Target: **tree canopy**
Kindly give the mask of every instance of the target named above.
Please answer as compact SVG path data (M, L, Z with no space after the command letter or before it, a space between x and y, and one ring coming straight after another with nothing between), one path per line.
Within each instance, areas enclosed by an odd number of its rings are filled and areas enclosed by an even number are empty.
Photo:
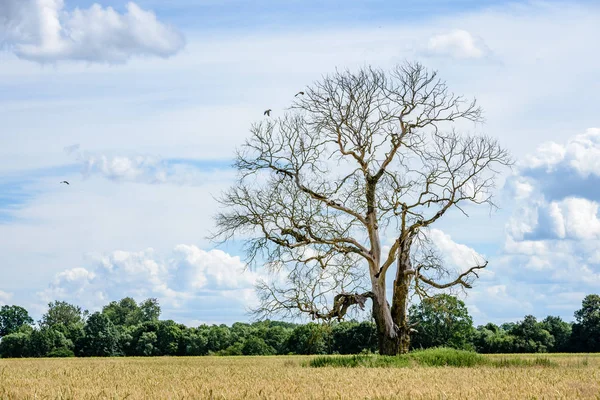
M0 337L2 337L18 331L23 326L33 324L33 320L26 309L22 307L14 305L11 306L5 305L0 308Z
M442 346L446 346L455 348L468 350L473 349L472 340L474 333L473 323L464 302L453 296L446 294L439 294L432 297L423 299L418 305L411 306L409 313L409 320L416 332L412 341L413 348L424 348Z

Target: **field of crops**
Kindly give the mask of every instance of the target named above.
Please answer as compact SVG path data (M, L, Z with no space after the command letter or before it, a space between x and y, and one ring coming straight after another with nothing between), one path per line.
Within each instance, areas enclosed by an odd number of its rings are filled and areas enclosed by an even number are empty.
M460 368L452 367L367 368L311 368L303 366L310 357L295 356L277 357L221 357L151 358L70 359L0 359L0 399L155 399L244 398L283 399L379 399L396 398L419 399L600 399L600 355L545 355L553 361L554 366L525 366Z

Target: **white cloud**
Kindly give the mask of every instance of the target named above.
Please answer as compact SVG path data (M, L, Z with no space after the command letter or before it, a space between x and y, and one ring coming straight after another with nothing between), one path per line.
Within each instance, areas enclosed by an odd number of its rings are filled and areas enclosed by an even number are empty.
M517 285L497 284L492 284L485 286L479 286L468 292L465 302L469 310L474 315L475 319L484 323L491 322L497 323L506 322L511 320L522 319L524 315L531 313L535 308L531 297L527 297L532 293L525 293L521 292L523 288Z
M564 144L551 142L540 145L535 153L525 156L514 175L508 181L507 189L512 193L526 187L521 196L515 196L516 203L507 227L505 244L502 255L494 260L496 274L512 284L518 283L541 288L533 292L536 296L536 308L560 313L564 318L572 319L570 313L577 309L584 294L594 293L600 280L600 231L600 192L597 187L600 170L596 158L600 153L600 130L591 128L566 140ZM513 291L516 299L525 297L517 291ZM558 298L564 299L565 303L559 305Z
M244 264L239 258L216 249L205 251L193 245L176 245L165 258L152 249L136 252L118 250L107 254L92 257L90 266L85 268L79 267L58 272L48 288L38 294L41 300L46 301L57 299L71 301L96 310L108 302L130 295L138 300L149 297L157 297L165 309L193 311L205 298L223 298L240 308L256 303L253 287L258 276L256 272L247 271Z
M482 39L474 37L469 31L458 29L449 32L435 35L431 37L428 41L426 49L428 54L440 56L446 56L459 59L477 59L485 56L490 52Z
M124 63L133 56L149 56L168 57L173 55L183 48L184 44L183 36L173 28L158 21L154 13L142 9L133 2L127 3L125 13L121 14L110 7L103 8L100 4L94 4L88 9L76 8L72 11L66 11L64 0L3 0L0 4L0 42L11 48L18 57L42 63L66 60L79 60L91 62Z
M133 182L153 184L166 183L184 185L201 185L210 182L219 182L225 179L231 179L234 175L234 170L223 168L223 164L216 164L211 168L209 159L208 166L201 168L194 164L194 160L168 160L158 156L138 155L98 154L100 153L78 152L77 161L82 165L82 173L85 179L93 175L99 175L111 180L119 182ZM76 151L69 148L68 152Z
M430 229L429 233L429 237L445 258L454 266L461 270L465 270L476 265L481 265L484 261L484 257L476 251L468 246L453 241L451 236L438 229Z
M231 184L232 175L227 173L200 171L198 176L207 177L182 184L147 184L143 181L137 182L115 182L95 174L83 179L74 171L68 173L60 172L55 174L36 178L24 188L37 194L9 211L9 221L0 223L0 252L7 267L2 276L11 285L1 289L15 291L19 294L44 287L67 266L80 266L83 254L94 253L111 253L114 249L124 248L143 249L150 246L161 254L165 254L181 243L186 243L191 237L198 246L210 246L206 238L214 228L213 216L218 207L214 198ZM57 184L64 179L70 182L70 186ZM23 302L31 301L25 296L20 298Z
M599 213L600 191L598 185L600 174L600 129L590 128L583 133L575 135L563 144L551 142L540 145L535 153L525 156L514 176L509 178L507 188L514 193L519 209L508 223L508 231L515 240L532 239L560 239L587 240L600 238L600 224Z
M551 171L553 167L564 159L566 150L563 146L553 142L548 142L540 145L535 153L526 157L525 160L525 164L532 168L546 167L549 172Z
M240 289L254 284L257 276L255 272L249 271L244 271L245 265L238 256L232 256L220 250L204 251L195 246L183 245L176 246L175 251L177 255L178 272L179 271L184 273L183 279L192 289L199 289L205 287L220 289Z
M555 232L559 238L569 237L575 239L600 239L600 221L598 218L598 212L599 206L597 202L581 198L567 198L559 203L553 202L550 206L550 217L552 218Z
M553 201L550 205L548 209L548 215L551 219L552 223L551 227L553 232L557 237L562 239L565 238L566 232L566 228L565 219L559 204ZM569 199L571 200L586 201L583 199Z
M530 183L525 180L521 179L518 179L514 181L513 186L515 196L517 200L520 200L531 197L529 196L534 192L534 188Z
M526 157L520 167L533 169L540 168L545 168L547 174L561 168L574 170L583 178L592 175L600 176L600 128L589 128L583 133L577 135L570 139L563 145L553 142L548 142L540 145L535 153Z

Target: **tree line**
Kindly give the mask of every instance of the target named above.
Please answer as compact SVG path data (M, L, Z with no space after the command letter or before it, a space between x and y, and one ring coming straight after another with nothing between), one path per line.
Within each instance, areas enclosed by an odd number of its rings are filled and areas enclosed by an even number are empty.
M298 324L269 320L251 323L189 327L171 320L160 320L161 309L157 300L152 298L138 303L129 297L107 304L100 312L90 313L78 306L62 301L56 301L48 305L48 310L36 324L24 307L4 305L0 309L0 358L24 357L159 356L323 354L352 354L377 351L378 341L376 325L370 321L344 321L327 324L308 323ZM575 322L565 322L560 317L549 316L540 321L530 314L517 322L509 322L498 325L491 323L475 327L463 301L446 293L423 299L422 303L409 307L409 319L413 332L411 344L412 349L444 346L484 353L587 352L600 352L600 295L589 295L583 300L581 309L575 311Z

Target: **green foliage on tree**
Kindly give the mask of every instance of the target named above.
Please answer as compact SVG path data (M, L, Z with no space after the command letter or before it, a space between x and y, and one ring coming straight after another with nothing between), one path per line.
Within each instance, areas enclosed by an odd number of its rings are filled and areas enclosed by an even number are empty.
M27 310L22 307L14 305L11 306L5 305L0 308L0 337L6 336L16 332L24 325L29 325L34 323L33 319L29 315Z
M36 329L31 332L29 339L25 347L26 353L29 357L47 357L54 351L58 349L70 350L72 351L74 346L72 342L65 337L63 333L47 327L43 327L40 329Z
M439 294L432 297L423 299L420 304L411 306L409 310L409 320L412 326L416 329L412 341L412 347L416 349L443 346L459 349L472 350L473 348L472 342L474 331L472 320L463 301L447 294Z
M542 322L544 329L549 332L554 339L554 343L549 350L551 352L569 352L571 348L571 343L570 343L572 331L572 324L563 321L560 317L554 316L547 316Z
M327 354L327 345L329 341L327 335L327 331L322 324L311 323L304 325L298 325L292 332L287 341L286 349L289 353L300 354Z
M109 303L102 312L94 313L86 320L86 313L76 306L63 302L51 303L48 311L43 317L39 327L32 327L27 310L17 306L2 306L4 327L8 326L11 332L0 339L0 357L55 357L90 356L182 356L225 355L321 354L355 354L367 351L377 351L377 331L374 322L342 321L324 325L313 323L303 325L268 320L251 323L235 323L231 326L221 325L190 327L168 320L159 320L160 307L154 298L137 304L130 297L118 301ZM471 319L463 302L449 295L437 295L411 308L411 321L418 332L414 336L413 345L420 347L443 346L461 348L474 348L481 353L598 351L598 338L600 334L600 297L595 295L586 296L581 307L575 314L577 321L573 324L563 321L560 317L550 316L541 321L530 315L521 321L504 323L499 326L491 323L473 329ZM144 303L149 311L141 312Z
M509 333L515 337L514 344L514 352L523 353L546 353L554 347L554 338L545 328L544 324L537 321L535 317L531 315L527 315L524 319L513 326Z
M115 326L126 326L135 325L141 322L142 316L141 311L134 299L130 297L126 297L117 302L116 300L103 307L102 312Z
M260 336L269 347L274 350L274 354L285 354L286 347L286 343L291 333L292 329L281 326L275 325L270 325L269 327L259 330Z
M48 304L48 311L41 317L40 326L48 328L54 328L58 325L69 326L84 323L88 314L88 310L82 310L80 306L73 305L63 301L57 301Z
M145 300L139 304L139 308L141 313L141 321L158 321L161 313L161 308L157 299L155 298L150 298Z
M3 358L18 358L25 357L29 356L27 349L30 336L30 333L16 332L18 333L12 333L4 336L0 342L0 356Z
M79 355L84 356L105 357L118 355L118 331L108 317L102 313L96 312L89 317L84 328L85 335L81 341L81 343Z
M573 326L572 331L572 345L574 351L585 352L600 352L600 295L593 294L585 297L582 303L582 308L575 312L575 316L576 322Z
M349 322L342 322L334 325L332 330L333 342L333 352L341 354L357 354L365 351L375 352L377 347L377 333L375 325L370 322L363 322L351 321Z
M272 355L276 353L275 349L265 343L263 339L257 336L252 335L246 339L241 349L242 355Z
M475 333L473 341L476 351L480 353L510 353L514 352L515 343L515 337L507 332L503 328L489 322L487 325L478 327Z
M182 339L182 345L185 350L185 354L191 356L202 356L208 354L207 344L208 346L208 334L204 331L200 331L194 328L191 328L184 332Z

